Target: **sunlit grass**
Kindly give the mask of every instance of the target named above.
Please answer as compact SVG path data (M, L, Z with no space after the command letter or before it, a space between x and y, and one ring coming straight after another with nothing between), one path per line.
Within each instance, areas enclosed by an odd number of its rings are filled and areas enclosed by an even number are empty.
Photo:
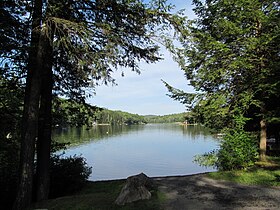
M266 161L260 161L256 162L256 166L258 166L263 168L274 169L272 168L279 169L280 169L280 157L270 157L268 156Z
M269 157L268 156L267 161L260 162L256 162L255 166L247 170L241 170L229 171L217 172L209 173L208 176L215 179L225 180L239 183L253 185L274 186L280 186L280 158L278 157Z
M72 196L68 196L50 200L40 203L34 205L33 208L45 209L52 210L50 209L61 210L106 210L112 209L117 210L130 210L132 209L137 210L141 210L145 209L150 210L155 209L153 210L161 209L159 204L165 200L165 195L158 191L153 191L151 200L145 200L136 202L122 206L118 206L114 203L124 184L126 180L118 180L116 181L108 181L92 182L88 182L87 186L81 191L77 194Z
M118 206L113 204L125 183L125 180L118 180L114 181L87 182L87 185L80 192L72 196L68 196L50 200L34 205L33 208L45 209L52 210L52 209L59 210L103 210L107 209L122 210L147 210L152 209L154 210L161 209L161 205L166 199L166 195L162 192L155 190L152 193L152 198L149 200L139 201L123 206ZM273 158L269 157L266 162L257 162L255 166L247 170L241 170L221 172L216 172L208 173L209 177L214 179L231 181L243 184L269 186L280 186L280 158Z

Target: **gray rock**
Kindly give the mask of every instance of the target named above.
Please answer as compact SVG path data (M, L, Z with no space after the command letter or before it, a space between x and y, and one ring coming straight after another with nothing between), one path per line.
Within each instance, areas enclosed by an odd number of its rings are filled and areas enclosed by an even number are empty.
M143 173L137 175L128 177L125 185L122 189L118 197L115 202L118 205L125 205L126 203L130 203L135 201L149 199L151 198L151 193L149 190L153 189L153 184L152 179L147 176Z

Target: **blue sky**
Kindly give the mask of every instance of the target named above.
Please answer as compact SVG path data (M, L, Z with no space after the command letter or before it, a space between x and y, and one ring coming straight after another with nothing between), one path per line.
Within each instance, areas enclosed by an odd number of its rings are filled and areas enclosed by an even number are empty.
M185 106L177 101L174 101L166 95L168 92L161 80L167 81L170 85L188 92L194 89L190 86L189 86L183 72L173 60L169 52L164 49L161 49L161 54L164 54L164 60L160 61L155 64L150 64L140 63L141 73L140 75L125 69L121 69L115 72L113 76L116 80L117 86L107 85L109 86L104 85L96 87L96 95L88 99L87 102L93 105L106 108L113 110L119 110L142 115L152 114L161 115L184 112L185 110ZM189 18L193 18L193 15L191 7L191 0L170 0L169 2L176 5L176 9L180 9L185 8ZM121 75L122 70L126 73L123 78Z

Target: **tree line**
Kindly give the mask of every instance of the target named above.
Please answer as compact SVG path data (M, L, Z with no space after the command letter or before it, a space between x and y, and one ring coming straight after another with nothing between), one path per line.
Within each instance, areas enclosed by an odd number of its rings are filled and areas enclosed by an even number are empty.
M143 116L136 114L132 114L127 112L119 111L114 111L106 109L104 109L101 111L96 113L96 119L95 123L98 124L102 124L121 125L126 125L141 124L145 124L146 122Z
M86 103L79 103L74 101L58 98L56 98L53 103L53 126L59 127L74 126L80 127L81 126L86 125L90 127L101 124L116 125L131 125L135 124L158 123L169 123L180 122L184 123L186 121L191 124L195 123L195 118L193 117L191 112L174 114L164 115L142 115L134 114L122 111L115 111L104 108L97 107Z
M185 122L186 118L187 118L187 114L185 113L179 113L177 114L161 115L148 115L144 116L144 120L145 119L147 123L166 123Z
M56 98L53 102L53 114L52 112L53 120L53 127L62 127L73 126L80 127L84 125L88 126L89 128L95 125L105 124L112 125L123 125L142 124L146 123L144 117L140 115L121 111L115 111L91 105L87 103L82 103L67 99Z
M89 127L96 125L104 124L113 125L131 125L135 124L158 123L164 123L185 122L186 120L190 123L194 123L194 118L190 112L186 113L182 113L165 115L142 115L134 114L122 111L115 111L104 108L102 108L85 103L79 103L75 101L66 99L57 98L53 100L52 117L53 115L53 127L61 127L74 126L79 127L85 125Z

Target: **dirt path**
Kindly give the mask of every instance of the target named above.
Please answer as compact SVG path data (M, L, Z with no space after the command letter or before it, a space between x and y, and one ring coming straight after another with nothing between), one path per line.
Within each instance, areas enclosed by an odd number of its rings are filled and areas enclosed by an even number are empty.
M215 180L207 178L205 174L197 174L199 175L186 176L166 177L154 178L158 185L160 191L166 193L167 199L163 206L163 209L168 210L184 210L191 209L189 210L204 209L214 210L225 209L248 209L252 210L259 209L280 209L280 187L276 187L270 188L258 186L250 186L233 183L225 181Z

